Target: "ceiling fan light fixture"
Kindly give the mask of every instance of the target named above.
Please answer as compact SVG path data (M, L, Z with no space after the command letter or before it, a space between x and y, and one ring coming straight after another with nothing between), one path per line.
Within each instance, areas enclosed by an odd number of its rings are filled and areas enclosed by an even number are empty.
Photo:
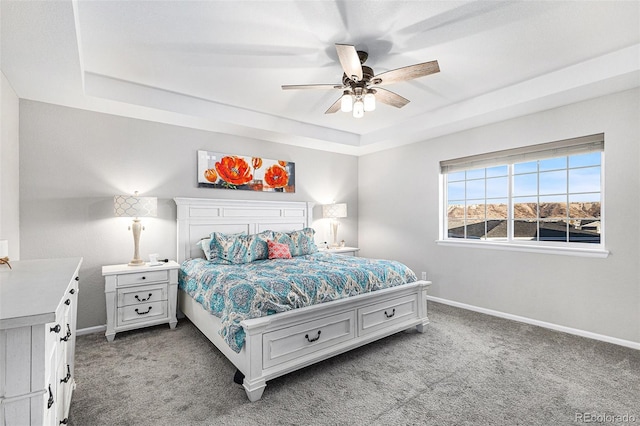
M364 115L364 102L361 100L356 100L353 104L353 117L356 118L362 118Z
M365 112L375 111L378 99L381 103L397 108L401 108L407 104L409 100L389 90L377 87L410 80L440 72L439 64L437 60L415 64L387 71L376 75L371 67L364 65L369 53L356 50L354 45L336 43L335 46L339 61L343 71L341 83L335 84L312 84L282 85L282 90L299 89L334 89L343 90L343 94L331 104L324 114L332 114L338 111L351 112L354 118L362 118Z
M349 91L344 91L343 95L341 99L341 111L344 112L351 112L353 108L353 98Z
M364 111L368 112L373 111L375 110L376 106L376 101L374 93L373 94L370 90L368 93L364 95L363 101L364 105Z

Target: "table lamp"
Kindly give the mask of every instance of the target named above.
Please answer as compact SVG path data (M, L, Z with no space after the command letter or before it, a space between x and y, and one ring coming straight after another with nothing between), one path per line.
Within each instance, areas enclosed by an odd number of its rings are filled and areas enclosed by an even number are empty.
M133 221L129 228L133 231L134 245L134 254L133 259L129 262L128 266L141 266L146 263L139 257L139 243L141 231L145 228L141 224L140 217L157 217L157 197L139 197L137 190L134 196L126 195L118 195L114 196L114 214L118 217L132 217Z
M338 228L339 223L337 219L340 218L347 218L347 203L335 203L333 204L323 205L323 218L331 218L332 233L333 239L332 247L339 247L337 234Z

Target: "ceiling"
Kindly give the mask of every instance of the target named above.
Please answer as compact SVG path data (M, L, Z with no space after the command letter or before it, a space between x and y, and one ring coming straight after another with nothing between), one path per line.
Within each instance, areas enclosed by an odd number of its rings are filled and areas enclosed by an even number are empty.
M361 155L640 86L640 2L636 1L292 1L1 1L1 69L20 98L250 137L276 142L355 155ZM342 73L334 43L351 44L369 53L368 64L376 73L437 59L442 72L385 87L412 101L401 110L382 104L359 120L347 113L323 114L342 93L338 90L281 90L282 84L341 83Z

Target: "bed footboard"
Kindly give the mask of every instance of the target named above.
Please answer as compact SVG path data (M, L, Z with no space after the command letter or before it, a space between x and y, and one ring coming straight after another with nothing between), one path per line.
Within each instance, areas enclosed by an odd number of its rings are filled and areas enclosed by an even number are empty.
M385 289L353 297L285 312L270 316L248 320L242 322L246 335L245 344L240 353L234 353L218 334L221 324L220 320L207 312L189 296L180 290L180 309L236 367L244 375L243 386L250 401L256 401L260 399L269 380L393 334L414 327L422 333L429 321L427 315L427 290L432 282L418 281L410 284Z

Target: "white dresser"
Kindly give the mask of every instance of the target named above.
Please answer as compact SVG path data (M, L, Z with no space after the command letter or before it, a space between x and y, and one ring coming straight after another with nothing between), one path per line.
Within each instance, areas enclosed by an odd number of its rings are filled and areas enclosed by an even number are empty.
M0 425L58 425L67 423L72 393L75 387L74 372L74 362L79 270L83 258L67 258L61 259L31 260L12 262L13 270L0 269Z

